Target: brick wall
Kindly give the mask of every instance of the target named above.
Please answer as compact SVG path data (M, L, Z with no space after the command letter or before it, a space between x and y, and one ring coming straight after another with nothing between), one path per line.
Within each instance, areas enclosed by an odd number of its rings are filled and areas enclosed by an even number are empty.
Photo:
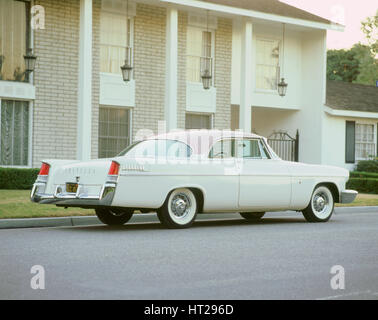
M39 166L39 161L45 158L75 159L76 153L78 82L80 0L61 1L55 0L36 0L35 3L43 5L46 13L45 30L36 30L34 36L35 53L38 57L35 75L36 95L33 116L33 166ZM134 74L136 82L136 106L132 113L133 139L139 129L149 129L156 133L158 121L164 119L166 18L166 9L138 3L134 26ZM217 89L217 109L213 125L217 128L229 128L231 116L230 104L231 90L231 64L232 24L230 20L219 18L215 42L215 85ZM100 18L101 0L93 0L93 51L92 92L92 158L98 158L98 125L99 103ZM185 128L186 88L186 43L188 18L187 13L179 11L178 40L178 128Z
M165 70L165 47L166 41L165 37L166 29L166 9L148 5L141 4L137 4L137 10L134 22L134 75L136 82L136 90L135 94L136 102L136 107L134 108L132 117L133 131L133 138L134 140L138 129L150 129L157 133L158 120L164 120Z
M79 38L79 17L80 11L79 0L69 0L65 1L53 0L36 0L35 4L43 5L45 9L45 29L34 31L34 41L35 53L38 57L34 74L34 83L36 87L36 97L33 112L33 157L32 164L37 167L40 165L39 161L47 158L74 159L76 155L77 111L77 105Z

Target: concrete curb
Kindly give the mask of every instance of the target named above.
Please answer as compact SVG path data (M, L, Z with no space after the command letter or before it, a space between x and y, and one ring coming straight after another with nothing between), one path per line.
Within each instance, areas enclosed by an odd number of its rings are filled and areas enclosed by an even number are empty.
M75 226L86 225L90 225L101 224L101 223L96 216L73 216L71 217L60 217L54 218L56 217L46 218L33 218L11 219L0 219L0 229L23 228L51 227Z
M102 224L96 216L68 216L70 217L33 218L11 219L0 219L0 229L25 228L55 227L98 225ZM335 214L346 213L378 213L378 205L373 207L339 207L335 208ZM130 222L134 223L159 222L155 214L151 213L152 214L138 214L134 215ZM218 219L220 215L214 214L203 214L200 218L208 219L214 218ZM285 214L297 214L292 211L288 211L284 212L275 212L273 216ZM229 214L222 214L222 218L236 218L237 216L233 213Z

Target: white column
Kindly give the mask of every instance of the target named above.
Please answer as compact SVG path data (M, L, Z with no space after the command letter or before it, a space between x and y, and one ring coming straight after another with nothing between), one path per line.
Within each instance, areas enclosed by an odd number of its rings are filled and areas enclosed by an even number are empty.
M166 72L165 95L165 119L167 128L167 132L173 129L177 129L177 84L178 78L177 74L178 54L178 13L177 9L171 8L167 8L166 35Z
M79 70L78 97L77 147L77 159L82 160L87 160L91 158L91 132L92 110L92 0L80 0L80 25Z
M247 132L251 132L251 107L252 103L251 99L252 87L252 75L253 71L252 64L252 23L248 21L243 21L242 25L241 34L241 61L240 84L240 101L239 124L239 128Z

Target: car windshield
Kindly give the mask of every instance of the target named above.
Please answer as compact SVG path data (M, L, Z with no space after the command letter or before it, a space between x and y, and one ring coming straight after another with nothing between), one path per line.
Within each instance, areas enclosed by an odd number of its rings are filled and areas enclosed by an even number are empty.
M149 140L139 141L132 144L122 151L118 156L135 157L139 157L160 158L164 157L171 158L187 158L191 156L192 151L190 147L186 144L182 142L174 140L154 139L156 140Z

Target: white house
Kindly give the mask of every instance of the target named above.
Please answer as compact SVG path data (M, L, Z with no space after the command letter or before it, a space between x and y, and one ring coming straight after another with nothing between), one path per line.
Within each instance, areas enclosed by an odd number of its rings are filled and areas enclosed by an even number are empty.
M1 111L0 150L0 166L37 167L42 158L81 159L114 156L136 138L139 131L156 132L160 121L165 119L168 131L177 128L196 128L241 129L255 132L268 137L278 131L284 131L294 138L299 132L298 160L310 163L327 163L345 166L345 150L334 148L345 144L345 120L351 111L341 111L332 105L326 107L326 36L329 29L342 31L343 27L327 20L276 0L67 0L36 0L32 1L0 0L0 107ZM33 73L24 73L24 53L31 47L38 60ZM122 81L121 68L127 55L132 70L129 81ZM277 84L282 77L288 85L287 92L283 97L278 94ZM210 73L210 88L205 90L201 80L206 68ZM375 101L375 109L368 114L374 123L374 143L376 147L376 124L377 106ZM352 117L362 119L361 111L354 111ZM290 157L295 148L291 144Z
M355 168L355 164L360 160L368 160L377 156L378 152L377 136L378 132L378 88L376 87L342 82L328 81L327 86L327 99L324 108L324 127L323 131L324 143L324 163L345 167L351 170Z

